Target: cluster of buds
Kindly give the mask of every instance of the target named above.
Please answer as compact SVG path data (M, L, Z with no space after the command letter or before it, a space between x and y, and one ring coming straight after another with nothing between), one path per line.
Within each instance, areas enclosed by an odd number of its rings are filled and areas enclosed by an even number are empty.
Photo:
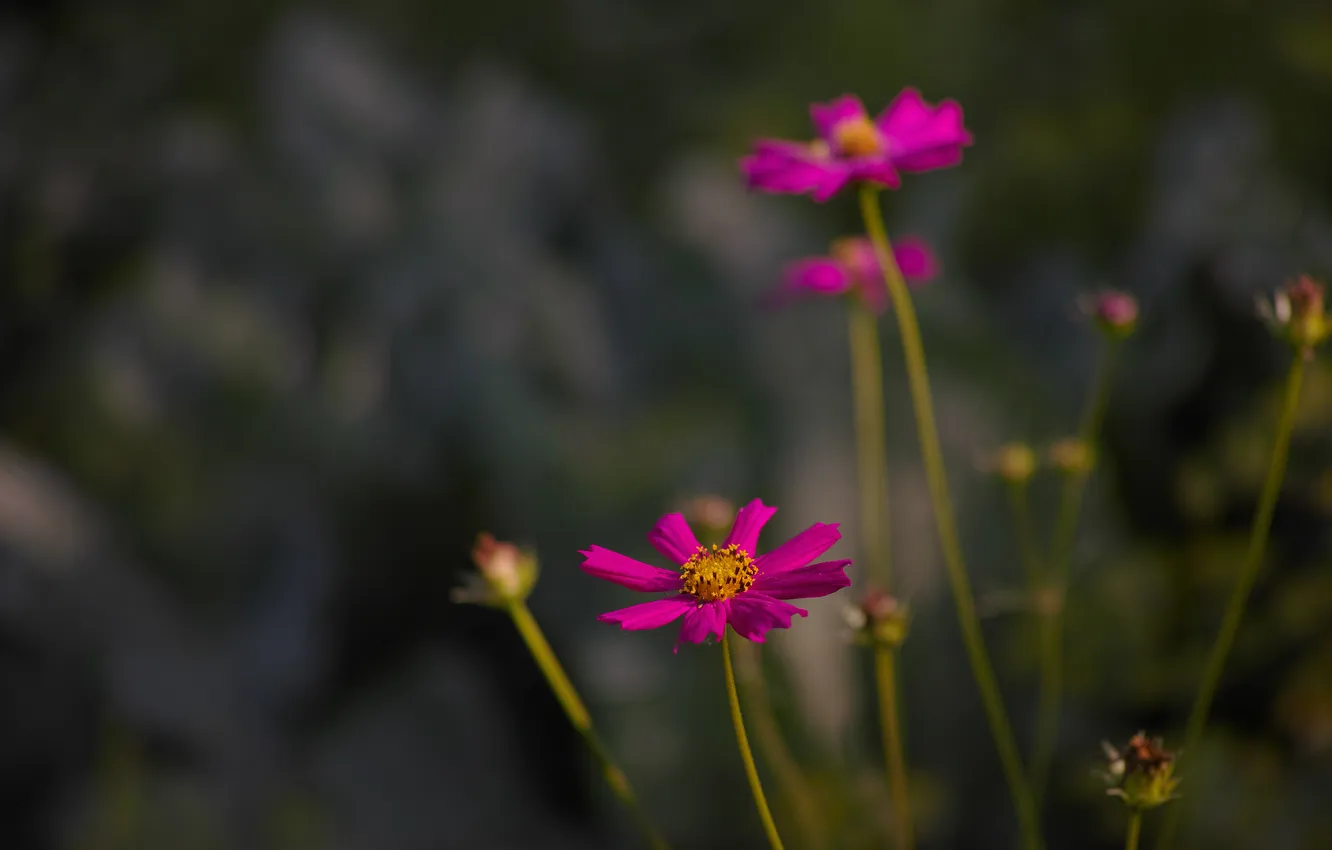
M1124 339L1131 335L1136 327L1139 312L1138 303L1134 297L1124 292L1113 290L1104 290L1097 293L1084 296L1080 302L1081 310L1093 319L1101 331L1113 339Z
M478 571L468 576L465 585L452 591L451 598L457 603L470 603L502 608L525 601L535 585L538 574L538 564L534 553L506 542L498 541L489 533L480 533L471 554Z
M1314 350L1332 334L1332 319L1325 312L1324 287L1305 274L1276 292L1270 303L1260 298L1258 302L1258 313L1276 336L1285 340L1306 358L1311 358Z
M894 649L905 641L908 631L908 612L906 606L890 594L872 589L864 595L859 604L844 609L844 621L852 629L854 642L861 645Z
M1174 777L1175 753L1165 750L1160 738L1149 739L1142 731L1130 739L1121 752L1108 743L1102 743L1109 763L1105 778L1110 787L1106 793L1121 798L1129 808L1140 811L1160 806L1176 798L1174 792L1181 780Z

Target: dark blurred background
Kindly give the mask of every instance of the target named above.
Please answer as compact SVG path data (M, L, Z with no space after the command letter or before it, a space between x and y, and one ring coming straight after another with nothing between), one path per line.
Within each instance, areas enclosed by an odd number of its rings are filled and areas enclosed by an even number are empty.
M538 548L545 568L531 604L636 786L678 850L763 847L728 721L717 648L673 648L670 631L624 634L593 619L635 595L580 573L577 549L596 543L650 559L644 536L659 515L701 492L780 505L765 546L815 521L842 521L850 557L857 513L843 316L835 303L757 310L785 263L856 227L855 204L748 195L734 165L756 135L808 137L807 103L854 90L876 111L905 84L961 101L977 141L961 167L913 178L888 199L891 230L932 240L945 273L918 298L969 561L1015 724L1028 745L1035 695L1029 612L1001 490L975 463L1008 438L1044 446L1073 428L1095 359L1096 337L1073 309L1080 292L1113 284L1139 296L1145 317L1115 379L1104 450L1074 561L1067 710L1046 826L1053 850L1120 846L1124 814L1094 778L1101 742L1147 728L1174 744L1245 544L1287 355L1254 318L1253 299L1297 271L1332 272L1332 7L1321 0L951 0L788 2L603 0L142 2L10 0L0 12L0 845L8 850L640 848L503 614L449 603L479 529ZM1217 849L1332 847L1332 371L1320 363L1309 378L1270 555L1200 752L1188 754L1185 845ZM885 324L896 556L915 621L902 666L923 848L1015 847L1014 821L957 635L919 465L894 330ZM843 848L888 847L878 742L863 657L845 646L841 595L810 603L810 616L764 651L775 715ZM806 847L785 804L777 810L793 849ZM1038 487L1045 530L1055 487Z

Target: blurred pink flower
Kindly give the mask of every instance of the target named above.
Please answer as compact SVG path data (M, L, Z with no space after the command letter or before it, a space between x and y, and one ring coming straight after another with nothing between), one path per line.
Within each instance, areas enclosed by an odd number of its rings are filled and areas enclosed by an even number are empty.
M962 148L971 144L973 139L964 126L961 107L951 99L931 107L915 89L904 89L875 120L871 120L859 98L847 94L827 104L813 104L809 112L820 138L808 143L766 139L756 142L753 153L740 161L749 187L775 193L809 194L817 201L824 202L849 183L867 182L894 189L900 184L899 173L931 170L957 164L962 159Z
M825 295L839 295L853 291L858 292L870 308L882 314L888 307L887 290L876 253L869 239L862 237L850 237L834 241L829 256L812 257L796 260L788 266L778 298L783 300L809 292ZM919 285L937 276L938 264L927 243L915 237L904 237L893 245L893 253L897 265L908 284Z
M789 628L794 615L806 616L806 611L782 600L823 597L851 584L845 573L850 559L809 564L841 538L836 524L817 523L766 554L757 555L758 534L776 510L755 499L739 510L729 535L721 545L701 546L681 513L664 515L647 538L654 548L677 567L671 570L658 568L595 545L583 552L583 571L640 592L671 592L675 595L603 614L597 619L618 624L627 631L662 627L683 618L679 636L682 641L701 643L711 636L721 639L728 624L740 636L760 643L771 628Z

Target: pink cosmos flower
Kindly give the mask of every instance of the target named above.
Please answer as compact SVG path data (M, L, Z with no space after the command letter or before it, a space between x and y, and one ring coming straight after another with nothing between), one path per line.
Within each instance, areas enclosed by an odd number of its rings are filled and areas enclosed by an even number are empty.
M820 138L808 143L766 139L756 142L753 153L740 161L749 187L775 193L809 194L818 202L826 201L849 183L867 182L894 189L900 184L899 172L918 172L956 165L962 159L962 148L971 144L973 139L964 126L961 107L951 99L931 107L914 88L904 89L876 119L871 120L859 98L846 94L827 104L814 104L809 111Z
M702 644L710 635L721 640L728 624L741 636L760 643L771 628L789 628L794 615L806 616L808 612L782 600L821 597L851 585L845 571L850 559L809 564L841 538L836 524L815 524L772 551L759 556L756 545L761 530L776 510L755 499L739 510L729 535L721 545L701 546L681 513L672 513L661 518L647 538L653 547L676 566L672 569L661 569L595 545L583 552L583 571L641 592L670 592L674 595L602 614L598 620L619 624L627 631L662 627L683 618L679 640Z
M872 309L882 314L888 307L887 290L875 250L870 240L862 237L850 237L834 241L829 256L811 257L798 260L788 266L778 298L785 299L805 293L815 293L823 295L838 295L856 291ZM907 284L920 285L938 274L938 263L928 245L917 237L904 237L893 244L894 258Z

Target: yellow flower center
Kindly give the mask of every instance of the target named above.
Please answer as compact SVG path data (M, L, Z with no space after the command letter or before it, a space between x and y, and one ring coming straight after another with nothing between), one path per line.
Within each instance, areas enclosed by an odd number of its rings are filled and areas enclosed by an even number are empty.
M867 116L859 116L838 122L832 132L834 146L841 155L854 157L871 156L880 153L883 147L883 140L877 128Z
M719 601L729 599L746 590L753 584L757 570L749 554L734 544L723 547L713 544L710 548L701 546L681 568L682 590L704 602Z

